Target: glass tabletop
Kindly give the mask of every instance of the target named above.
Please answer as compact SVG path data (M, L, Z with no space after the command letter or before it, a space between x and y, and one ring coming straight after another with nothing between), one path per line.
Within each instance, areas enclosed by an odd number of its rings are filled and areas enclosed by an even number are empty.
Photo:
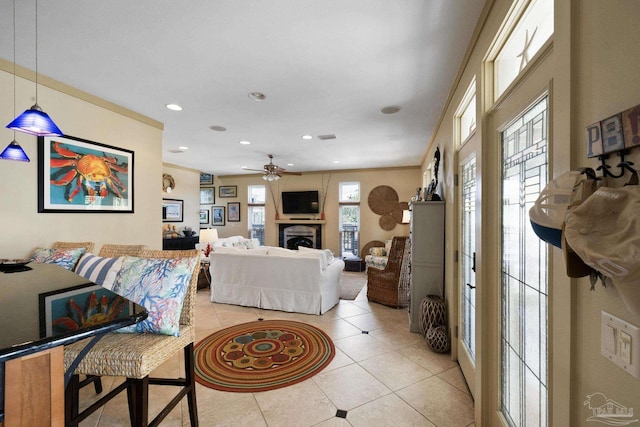
M48 264L28 263L28 271L0 272L0 327L3 331L0 335L0 362L56 346L70 343L91 336L102 334L137 322L146 317L146 311L122 297L70 271L56 265Z

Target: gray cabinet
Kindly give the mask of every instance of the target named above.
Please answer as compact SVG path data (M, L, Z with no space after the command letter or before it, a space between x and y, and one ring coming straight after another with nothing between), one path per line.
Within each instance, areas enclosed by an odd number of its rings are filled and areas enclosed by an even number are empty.
M412 202L410 206L411 213L410 234L410 298L409 315L410 331L420 333L420 313L422 300L428 295L436 295L444 297L444 251L445 201L431 201L429 202Z

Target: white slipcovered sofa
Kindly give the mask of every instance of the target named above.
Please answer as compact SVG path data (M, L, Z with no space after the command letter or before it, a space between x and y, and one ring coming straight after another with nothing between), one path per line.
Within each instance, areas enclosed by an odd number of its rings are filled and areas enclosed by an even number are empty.
M211 301L214 302L309 314L323 314L339 302L341 273L344 268L344 261L333 257L329 251L304 248L293 250L275 247L263 247L251 249L245 249L234 247L215 247L209 256L211 277Z

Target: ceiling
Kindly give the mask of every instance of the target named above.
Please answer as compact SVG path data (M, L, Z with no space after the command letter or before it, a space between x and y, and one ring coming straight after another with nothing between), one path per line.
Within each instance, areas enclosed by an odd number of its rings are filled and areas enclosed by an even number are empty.
M261 169L268 161L267 154L274 154L274 163L295 172L343 169L415 166L421 162L468 45L483 6L484 0L138 0L80 0L38 1L38 72L164 123L163 161L219 175L247 174L242 167ZM35 0L16 0L16 64L35 70ZM0 0L0 57L13 62L13 0ZM34 94L18 95L18 107L31 106ZM55 118L49 101L40 95L39 104ZM381 109L390 106L401 107L396 114L381 114ZM259 91L267 98L256 102L247 95ZM171 103L182 105L183 111L169 111L164 105ZM319 135L335 135L335 139L321 140ZM226 131L212 131L211 126L222 126ZM56 122L65 133L65 123Z

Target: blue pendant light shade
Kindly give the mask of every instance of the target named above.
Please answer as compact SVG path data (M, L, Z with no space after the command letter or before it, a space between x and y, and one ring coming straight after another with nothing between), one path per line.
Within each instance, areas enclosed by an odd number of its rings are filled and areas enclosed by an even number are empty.
M0 159L7 160L12 160L28 162L31 161L22 148L15 139L4 149L4 150L0 155Z
M7 128L37 136L63 136L62 132L49 116L47 113L43 112L37 103L29 109L25 111L6 126Z

